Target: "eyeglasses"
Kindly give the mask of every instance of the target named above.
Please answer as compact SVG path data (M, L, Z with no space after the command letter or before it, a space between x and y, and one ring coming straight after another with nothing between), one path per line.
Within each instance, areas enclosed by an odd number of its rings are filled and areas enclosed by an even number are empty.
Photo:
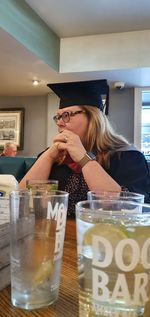
M70 121L70 117L77 115L75 114L85 113L85 111L79 110L77 111L69 111L71 112L67 111L63 112L60 116L60 114L55 115L53 118L53 119L55 122L56 124L62 117L63 122L68 123Z

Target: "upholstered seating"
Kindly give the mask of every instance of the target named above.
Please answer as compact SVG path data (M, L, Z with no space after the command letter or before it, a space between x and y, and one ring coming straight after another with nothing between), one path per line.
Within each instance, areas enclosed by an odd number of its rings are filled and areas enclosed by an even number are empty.
M20 181L27 172L28 170L32 165L35 162L36 158L34 157L0 157L0 174L8 174L12 175L17 179L15 180Z

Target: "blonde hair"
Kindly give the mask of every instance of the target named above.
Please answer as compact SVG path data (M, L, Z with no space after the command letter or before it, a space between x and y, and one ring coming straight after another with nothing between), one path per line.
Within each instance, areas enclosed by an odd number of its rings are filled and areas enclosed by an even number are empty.
M108 119L98 108L90 106L82 106L82 109L84 109L89 119L89 125L87 133L85 140L85 146L87 150L87 151L91 151L96 155L97 159L102 165L103 166L107 168L109 167L110 160L110 156L117 150L124 146L129 145L129 142L121 135L117 134L111 125Z

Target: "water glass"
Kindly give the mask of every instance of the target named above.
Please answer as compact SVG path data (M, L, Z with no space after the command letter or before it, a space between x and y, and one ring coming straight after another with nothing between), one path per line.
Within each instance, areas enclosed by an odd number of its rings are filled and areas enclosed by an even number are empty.
M150 304L150 205L142 205L135 202L107 199L109 200L100 200L88 201L78 202L76 205L77 244L78 256L78 270L79 292L79 316L82 317L115 317L133 317L142 316L149 310Z
M38 192L38 194L27 190L25 191L19 190L21 191L13 191L10 195L10 229L11 251L11 300L13 305L25 309L36 309L41 307L50 305L57 300L59 291L60 275L61 262L63 251L63 247L65 231L68 202L68 193L61 191L52 191L48 193L45 191Z
M87 199L89 200L104 199L117 199L130 201L134 201L140 203L144 203L144 195L142 194L137 193L133 192L125 191L118 192L110 191L88 191L87 195Z

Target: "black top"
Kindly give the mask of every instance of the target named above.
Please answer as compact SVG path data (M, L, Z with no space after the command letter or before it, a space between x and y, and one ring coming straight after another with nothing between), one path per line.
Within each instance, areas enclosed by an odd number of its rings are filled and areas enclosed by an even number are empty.
M147 162L143 154L136 150L128 150L126 151L121 151L115 152L112 156L110 160L110 168L106 171L119 185L128 189L129 191L144 194L146 203L150 203L150 175ZM87 192L89 189L87 185L84 180L82 173L76 173L72 170L66 165L62 165L54 164L52 168L51 172L49 176L50 179L55 179L59 180L59 189L64 190L69 192L69 202L68 215L74 217L75 213L75 204L79 201L87 199Z

